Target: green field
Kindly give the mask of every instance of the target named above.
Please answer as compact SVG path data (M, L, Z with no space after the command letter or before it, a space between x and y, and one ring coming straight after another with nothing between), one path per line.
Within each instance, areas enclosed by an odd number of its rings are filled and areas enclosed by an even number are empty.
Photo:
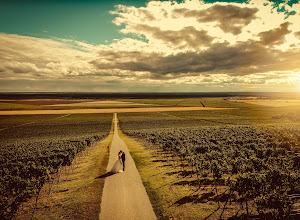
M291 107L285 108L287 107L264 107L253 105L249 106L248 104L239 103L240 106L233 109L216 111L212 110L202 111L161 112L149 113L121 113L119 114L121 130L133 130L163 128L186 127L212 126L219 125L243 125L276 124L300 122L299 117L296 117L299 108Z
M42 107L33 105L20 104L8 103L0 103L0 110L33 110L42 109Z
M231 102L226 100L225 98L189 98L185 99L121 99L117 101L131 102L147 104L163 106L175 106L194 107L224 107L228 108L239 107L243 106L243 104Z

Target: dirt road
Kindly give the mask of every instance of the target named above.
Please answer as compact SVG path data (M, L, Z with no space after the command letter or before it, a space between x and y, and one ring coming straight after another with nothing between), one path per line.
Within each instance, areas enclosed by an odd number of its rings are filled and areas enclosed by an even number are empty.
M109 171L113 165L117 158L118 153L121 149L124 151L126 156L125 167L125 172L119 173L106 177L103 191L101 203L101 207L100 220L112 220L110 219L121 220L149 220L156 219L156 217L153 210L149 199L139 174L132 158L129 153L128 149L125 144L120 138L117 131L117 120L115 120L115 130L112 144L110 152L109 162L108 164L107 171Z
M202 107L157 107L153 108L121 108L99 109L76 109L54 110L18 110L4 111L0 111L0 115L29 115L50 114L84 114L103 113L111 113L132 112L156 112L177 111L187 111L208 110L223 110L234 109L232 108L222 108Z

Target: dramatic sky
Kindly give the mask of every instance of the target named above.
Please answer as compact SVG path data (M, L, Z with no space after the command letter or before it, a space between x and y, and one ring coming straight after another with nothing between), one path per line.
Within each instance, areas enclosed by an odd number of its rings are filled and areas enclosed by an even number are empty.
M0 92L211 92L234 91L257 91L300 92L300 0L186 0L175 1L123 0L38 0L0 0Z

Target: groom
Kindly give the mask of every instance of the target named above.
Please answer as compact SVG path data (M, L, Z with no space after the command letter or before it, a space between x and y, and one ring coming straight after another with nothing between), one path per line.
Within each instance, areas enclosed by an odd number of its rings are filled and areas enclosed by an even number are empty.
M125 171L125 153L122 151L121 150L122 155L121 156L123 167L123 171Z

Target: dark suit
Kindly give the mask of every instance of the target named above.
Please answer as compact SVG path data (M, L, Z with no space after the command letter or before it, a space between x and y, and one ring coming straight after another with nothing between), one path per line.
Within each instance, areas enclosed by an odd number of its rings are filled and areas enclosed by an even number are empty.
M123 171L125 171L125 153L123 152L121 156L123 167Z

